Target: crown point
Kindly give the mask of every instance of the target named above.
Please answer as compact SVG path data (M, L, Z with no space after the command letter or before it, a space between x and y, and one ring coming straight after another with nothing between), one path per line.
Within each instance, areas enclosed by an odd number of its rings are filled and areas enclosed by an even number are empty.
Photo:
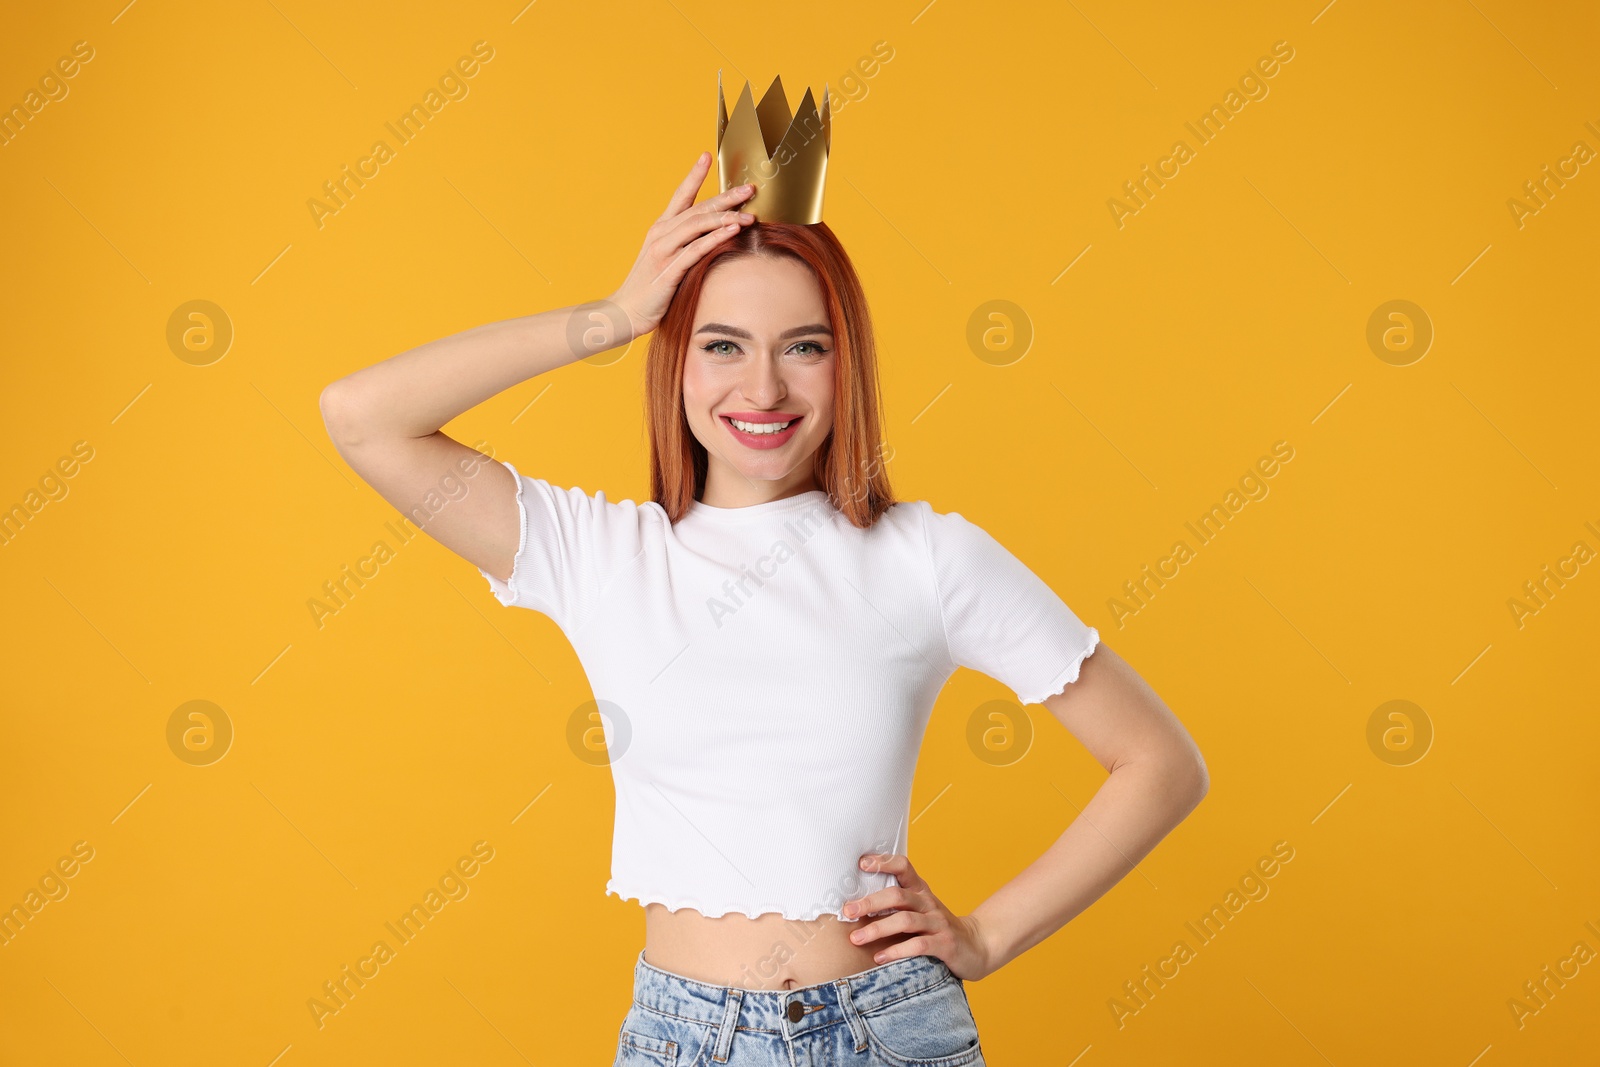
M719 182L723 193L740 181L752 184L763 207L748 206L764 221L812 224L820 221L825 173L831 138L829 115L831 94L825 89L819 114L810 86L804 88L799 110L791 112L780 76L775 75L757 105L752 82L747 78L731 113L727 110L719 73L719 98L716 153Z

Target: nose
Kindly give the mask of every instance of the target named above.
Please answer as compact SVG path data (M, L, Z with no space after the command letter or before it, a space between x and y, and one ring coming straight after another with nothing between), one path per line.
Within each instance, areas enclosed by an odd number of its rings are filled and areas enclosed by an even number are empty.
M786 394L777 360L769 355L750 361L742 385L742 391L752 404L765 407L770 406Z

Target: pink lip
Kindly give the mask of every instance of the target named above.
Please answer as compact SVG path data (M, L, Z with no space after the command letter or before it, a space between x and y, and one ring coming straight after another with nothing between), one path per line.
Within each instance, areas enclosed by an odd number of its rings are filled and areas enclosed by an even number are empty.
M770 449L779 447L788 441L797 431L804 416L767 412L735 412L722 414L718 417L736 440L748 447L759 449ZM786 430L775 433L756 435L739 430L728 420L736 416L740 421L756 423L779 423L790 420L791 424Z

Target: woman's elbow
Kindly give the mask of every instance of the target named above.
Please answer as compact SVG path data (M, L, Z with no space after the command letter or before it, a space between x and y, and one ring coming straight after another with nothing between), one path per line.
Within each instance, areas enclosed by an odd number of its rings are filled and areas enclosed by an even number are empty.
M1186 814L1197 806L1209 791L1209 771L1201 754L1191 738L1184 736L1180 742L1165 746L1159 755L1153 755L1151 761L1159 770L1163 793Z
M1181 752L1174 755L1168 765L1170 789L1185 817L1198 806L1209 791L1209 771L1197 747L1190 741Z
M1191 809L1199 804L1209 791L1209 772L1204 760L1197 747L1193 751L1190 788L1192 800Z

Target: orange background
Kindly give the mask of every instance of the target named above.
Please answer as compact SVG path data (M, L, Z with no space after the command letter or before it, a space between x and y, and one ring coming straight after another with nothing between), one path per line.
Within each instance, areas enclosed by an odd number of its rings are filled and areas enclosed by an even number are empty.
M970 992L990 1063L1541 1064L1594 1053L1600 982L1594 957L1520 1024L1507 1003L1579 944L1600 953L1594 642L1600 626L1593 302L1600 177L1591 161L1521 220L1507 203L1583 144L1600 151L1595 8L1482 0L1408 5L969 5L482 4L112 3L13 12L0 39L0 106L20 105L79 40L94 54L0 151L7 384L0 506L38 504L0 549L8 625L0 905L19 903L80 840L93 854L0 952L0 1062L97 1064L602 1063L612 1054L642 936L642 911L605 895L612 805L608 775L568 750L566 720L591 694L569 645L547 618L500 608L475 570L424 536L400 545L385 526L398 516L341 461L321 426L317 395L331 380L434 337L611 293L695 153L714 146L715 83L833 87L882 41L892 50L835 115L826 215L858 263L879 326L895 489L974 519L1029 564L1147 678L1197 737L1213 779L1202 807L1103 900ZM1039 705L1018 716L1035 736L1023 758L995 767L966 746L968 718L1004 689L962 670L938 701L913 795L912 858L947 903L965 912L1039 853L1092 796L1104 773ZM640 345L511 389L446 428L556 483L644 499ZM320 1029L307 1005L480 840L494 852L429 926ZM494 52L430 123L320 228L307 205L480 40ZM200 767L177 758L168 723L192 699L212 702L234 732L224 758ZM1295 452L1209 545L1185 531L1281 440ZM1282 840L1294 854L1209 945L1186 931ZM1209 144L1186 130L1282 40L1293 53ZM1391 299L1412 302L1435 334L1427 351L1368 345L1368 319ZM1182 138L1194 155L1120 227L1108 202ZM1122 626L1108 603L1183 538L1195 555ZM382 539L395 554L320 627L307 604ZM234 333L229 347L169 343L169 320L190 300L214 302ZM1112 1000L1183 938L1195 956L1119 1025ZM1583 541L1587 563L1520 626L1508 603ZM992 350L968 344L974 313L992 299L1015 304ZM1391 699L1414 703L1411 720L1369 742L1369 721ZM93 453L65 479L47 477L80 441Z

